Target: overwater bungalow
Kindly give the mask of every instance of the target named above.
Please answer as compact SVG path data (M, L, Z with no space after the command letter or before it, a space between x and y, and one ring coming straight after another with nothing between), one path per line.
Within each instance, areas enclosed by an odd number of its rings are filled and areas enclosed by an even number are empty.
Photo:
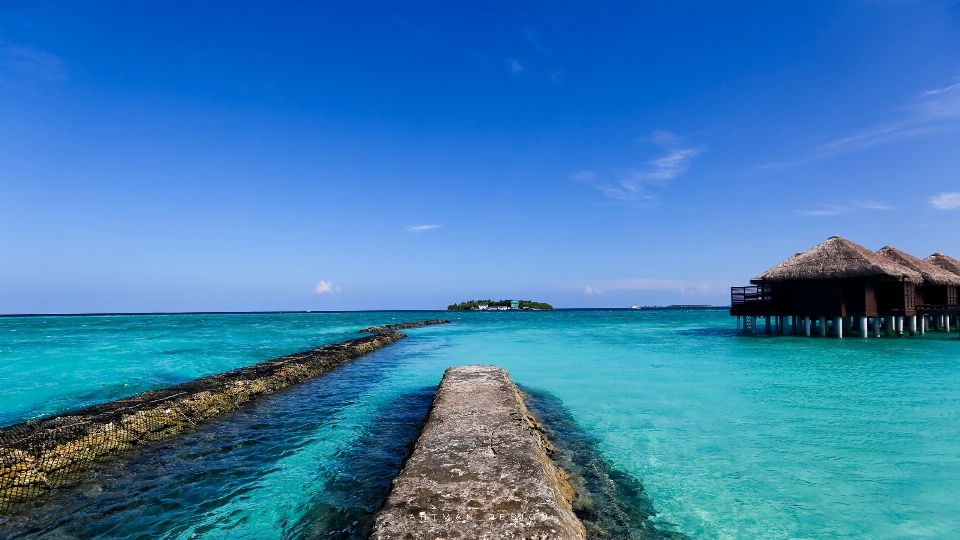
M872 326L873 336L879 336L882 328L887 335L903 333L904 318L909 318L911 331L916 330L916 287L924 282L920 273L839 236L834 236L810 250L796 254L751 280L752 286L731 288L731 315L737 316L738 332L755 333L757 317L764 317L768 333L775 324L778 333L784 333L792 318L793 332L802 332L809 336L815 330L821 337L830 333L840 337L854 330L865 338Z
M955 315L959 311L957 299L957 289L960 284L960 274L956 274L930 261L934 257L946 261L948 265L951 258L941 254L936 254L925 261L892 247L888 246L881 249L877 253L897 263L920 273L924 281L917 287L915 305L917 313L920 317L920 332L924 334L930 321L936 329L950 331L951 321L951 315Z

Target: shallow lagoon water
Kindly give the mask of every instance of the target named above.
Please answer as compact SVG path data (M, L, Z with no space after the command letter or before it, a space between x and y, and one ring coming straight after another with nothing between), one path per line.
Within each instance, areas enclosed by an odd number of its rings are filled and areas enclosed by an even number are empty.
M642 484L659 528L695 538L940 538L960 536L960 340L955 335L868 339L735 336L733 319L722 310L461 313L350 313L0 318L0 417L4 424L76 408L355 336L356 329L373 324L440 317L452 318L455 324L409 330L410 338L182 437L113 463L59 499L0 525L0 536L146 537L362 538L362 525L400 464L446 366L485 362L505 367L520 386L559 402L610 469Z

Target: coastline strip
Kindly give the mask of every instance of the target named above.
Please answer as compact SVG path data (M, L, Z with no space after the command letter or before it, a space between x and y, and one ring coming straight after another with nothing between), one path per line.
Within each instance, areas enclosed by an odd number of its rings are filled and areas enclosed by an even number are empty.
M0 429L0 514L6 513L17 506L69 481L72 474L87 468L94 463L154 441L170 438L200 423L238 409L253 400L322 374L366 354L407 337L402 333L386 332L321 347L158 390L149 391L92 407L38 420L34 420Z
M392 324L365 328L357 332L360 333L377 333L393 331L432 325L443 324L448 324L452 321L439 319L430 320Z
M552 446L543 434L542 429L525 407L522 395L503 369L492 366L451 367L445 373L433 402L432 409L410 456L392 485L390 494L375 520L370 540L390 540L410 538L485 538L586 539L585 528L572 511L573 489L567 481L567 474L551 461Z

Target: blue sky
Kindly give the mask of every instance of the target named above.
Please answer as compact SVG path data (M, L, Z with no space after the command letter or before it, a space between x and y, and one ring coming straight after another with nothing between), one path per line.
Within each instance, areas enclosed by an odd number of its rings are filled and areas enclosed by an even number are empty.
M729 302L729 288L837 233L873 249L891 245L922 257L939 250L960 258L960 4L954 2L604 2L272 3L214 2L0 2L0 313L437 308L471 298L531 298L563 308Z

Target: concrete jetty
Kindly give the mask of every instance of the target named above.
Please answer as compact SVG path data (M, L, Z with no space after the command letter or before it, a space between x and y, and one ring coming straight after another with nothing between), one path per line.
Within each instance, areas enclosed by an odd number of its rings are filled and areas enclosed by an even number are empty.
M67 482L72 474L87 468L94 463L154 441L170 438L200 423L238 409L251 401L327 372L354 359L406 337L403 333L386 332L321 347L224 373L106 403L85 409L0 429L0 514L7 513L18 505Z
M574 490L567 481L567 475L550 460L551 446L539 425L526 409L522 395L504 370L493 366L465 366L447 369L435 397L431 411L412 452L400 474L393 482L388 498L376 517L370 538L374 540L415 539L551 539L586 539L585 528L570 509Z

